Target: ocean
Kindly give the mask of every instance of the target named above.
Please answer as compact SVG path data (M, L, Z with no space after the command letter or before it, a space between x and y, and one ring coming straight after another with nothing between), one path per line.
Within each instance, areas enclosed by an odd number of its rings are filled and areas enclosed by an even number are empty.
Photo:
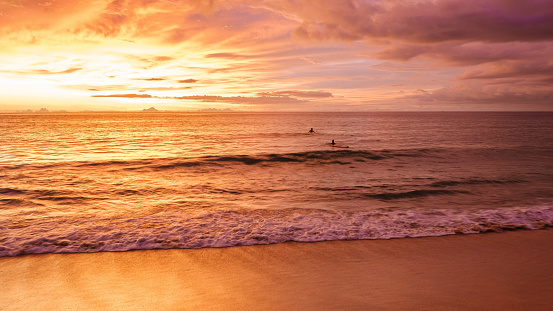
M226 112L138 113L80 113L0 114L0 256L47 253L75 253L180 248L226 247L295 241L306 242L334 240L383 239L451 235L525 229L538 229L553 226L553 112L402 112L250 113Z

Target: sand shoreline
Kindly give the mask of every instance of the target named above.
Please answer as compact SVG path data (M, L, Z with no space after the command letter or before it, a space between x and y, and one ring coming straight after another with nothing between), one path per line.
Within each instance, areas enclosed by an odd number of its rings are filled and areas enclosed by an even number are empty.
M213 249L137 251L114 253L32 255L0 258L0 310L468 310L544 310L553 309L553 230L547 229L471 235L383 240L337 241L310 243L293 243Z

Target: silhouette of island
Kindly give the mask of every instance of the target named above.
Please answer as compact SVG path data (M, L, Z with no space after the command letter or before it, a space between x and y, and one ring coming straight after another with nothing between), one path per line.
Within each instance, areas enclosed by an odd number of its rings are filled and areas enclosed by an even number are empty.
M159 112L159 110L155 109L157 108L151 107L147 109L144 109L141 111L146 112Z

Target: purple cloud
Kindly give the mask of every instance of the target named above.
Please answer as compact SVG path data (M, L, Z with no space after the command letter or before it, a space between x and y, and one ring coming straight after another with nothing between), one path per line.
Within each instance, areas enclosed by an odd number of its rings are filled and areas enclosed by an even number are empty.
M553 40L553 2L545 0L514 1L510 0L491 0L483 2L478 0L398 1L367 1L355 0L343 1L321 0L302 0L303 9L296 5L296 1L286 0L288 10L297 9L298 15L303 20L301 24L294 32L299 37L321 40L332 39L351 41L364 39L369 40L389 39L415 43L430 43L454 41L476 41L499 42L521 41L525 42L549 40Z

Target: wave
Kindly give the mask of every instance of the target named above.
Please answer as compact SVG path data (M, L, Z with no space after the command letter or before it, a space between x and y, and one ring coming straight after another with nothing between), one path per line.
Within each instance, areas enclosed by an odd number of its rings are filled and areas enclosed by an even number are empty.
M30 200L25 199L21 198L0 198L0 209L14 209L22 207L31 207L44 206L43 204L37 203Z
M411 190L413 191L399 192L392 192L373 194L366 194L365 196L374 198L382 200L388 200L410 198L415 198L431 196L436 195L450 195L462 193L469 193L468 191L458 190Z
M499 185L507 184L522 183L526 181L518 179L508 180L490 180L472 179L468 179L470 180L458 181L457 180L443 181L435 182L429 185L432 187L445 187L463 185L473 185L494 184L501 184Z
M25 225L8 222L0 223L0 256L12 256L45 253L76 253L181 248L201 248L280 243L289 241L310 242L337 240L382 239L436 236L490 232L521 229L539 229L553 226L553 204L526 207L474 210L424 209L361 211L354 212L298 209L225 211L203 211L192 213L161 212L157 214L129 219L109 218L64 219L62 224L59 220L43 218L36 222L27 221Z
M380 154L375 152L342 150L340 151L315 151L295 153L273 154L244 155L209 156L200 158L184 159L179 159L158 164L154 162L147 167L159 170L170 169L182 167L207 166L208 165L223 166L234 163L248 165L264 164L266 165L282 163L301 163L316 162L321 164L334 163L340 163L340 161L356 161L379 160L392 157L392 155L386 154Z
M234 163L248 165L264 164L268 165L282 163L307 163L314 162L322 164L349 164L352 162L365 162L382 160L400 157L422 157L429 156L433 153L439 152L438 150L422 149L406 149L404 150L377 150L373 151L353 150L322 150L290 153L272 154L263 154L243 155L237 154L212 156L190 157L160 158L124 160L91 161L87 162L74 162L42 163L0 166L0 169L13 170L24 169L53 169L62 166L68 165L80 168L113 167L120 167L125 170L138 170L146 168L157 170L163 170L184 167L209 166L223 166Z
M310 189L322 191L334 192L346 195L350 195L351 198L372 198L384 201L400 199L420 198L434 196L464 194L471 194L471 191L458 189L455 189L456 186L473 185L483 185L487 184L494 185L500 185L520 183L526 182L524 180L516 179L497 180L475 179L470 179L466 180L451 180L439 181L428 184L409 184L408 188L419 187L423 189L403 191L399 190L382 192L382 190L405 187L401 185L384 185L362 186L338 187L310 187ZM451 188L449 189L434 189L436 188Z
M197 158L185 159L166 160L161 163L153 162L145 166L158 170L171 169L181 167L190 167L210 165L222 166L234 163L238 164L251 165L263 164L268 165L282 163L306 163L329 164L342 164L346 165L352 162L364 162L388 159L399 157L418 157L427 156L429 151L426 149L416 150L400 150L395 152L387 150L379 151L346 150L318 151L311 151L294 153L272 154L242 155L210 156Z
M13 195L22 194L25 192L22 190L11 188L0 188L0 194L9 195Z

